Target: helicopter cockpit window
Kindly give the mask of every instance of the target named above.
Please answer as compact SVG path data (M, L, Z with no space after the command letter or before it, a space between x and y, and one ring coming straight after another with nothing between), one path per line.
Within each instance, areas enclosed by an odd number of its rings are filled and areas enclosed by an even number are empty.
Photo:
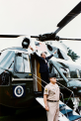
M50 54L54 53L55 50L57 50L57 53L53 56L57 58L62 58L63 60L63 58L62 54L61 54L59 49L55 47L48 44L47 43L47 48L50 53Z
M0 56L0 67L4 68L5 69L12 70L13 69L14 61L15 53L12 51L3 51Z
M67 55L65 55L67 54L62 51L63 50L57 49L57 52L54 56L57 58L68 60L69 59Z
M17 53L16 56L16 62L15 71L18 72L22 72L26 73L31 72L30 65L29 55L22 53Z
M13 71L13 67L14 67L14 57L15 57L15 53L13 51L7 51L7 50L4 51L1 53L1 55L0 55L0 66L2 69L1 73L0 73L0 87L1 85L5 85L8 86L10 84L10 73L8 71ZM7 71L7 70L9 70ZM5 70L6 70L6 71Z
M62 54L58 48L57 51L57 52L54 56L57 58L65 59L64 58Z
M67 60L69 59L66 53L60 49L59 49L56 47L52 46L48 44L46 44L47 46L47 48L50 54L55 53L53 52L57 50L57 52L54 56L54 57Z
M63 59L68 60L69 58L65 52L61 50L59 50L61 55L62 55Z

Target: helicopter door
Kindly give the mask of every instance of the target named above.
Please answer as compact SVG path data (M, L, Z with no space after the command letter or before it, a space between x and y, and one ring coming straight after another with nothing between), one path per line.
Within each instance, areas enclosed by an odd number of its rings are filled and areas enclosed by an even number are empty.
M17 54L16 52L15 59L15 64L14 73L14 77L12 79L12 83L13 89L12 87L13 91L13 97L23 97L27 95L31 95L29 94L33 95L33 80L31 71L30 58L28 54L18 52Z
M41 77L39 71L39 69L40 65L38 61L37 60L36 67L37 71L37 75L38 79L37 78L38 85L37 83L38 87L38 91L42 91L41 82Z
M40 66L39 62L36 58L36 57L32 55L31 58L33 71L33 75L34 83L33 81L34 84L33 85L34 91L41 91L42 90L41 85L41 77L39 72L39 68Z
M16 53L15 62L15 75L21 78L28 78L26 77L30 78L31 76L31 69L29 55L28 54L20 53Z

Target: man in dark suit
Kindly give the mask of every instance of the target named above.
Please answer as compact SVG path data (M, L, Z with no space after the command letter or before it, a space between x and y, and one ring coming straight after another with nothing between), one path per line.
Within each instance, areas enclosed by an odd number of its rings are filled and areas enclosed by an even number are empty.
M38 54L37 55L35 51L34 54L38 60L40 64L39 74L40 73L41 74L42 84L42 93L44 89L44 88L47 83L49 83L49 70L48 63L49 59L53 57L54 54L56 54L56 50L54 53L47 57L45 56L47 55L43 52L42 51L41 55L40 57ZM34 51L32 47L30 46L29 48L33 51ZM46 83L45 84L45 82L46 82Z

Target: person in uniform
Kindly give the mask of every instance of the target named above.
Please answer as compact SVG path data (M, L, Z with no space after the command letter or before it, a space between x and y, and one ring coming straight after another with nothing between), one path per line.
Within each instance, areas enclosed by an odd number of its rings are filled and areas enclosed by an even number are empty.
M39 72L41 76L41 79L42 79L42 95L44 90L44 87L45 87L46 83L49 83L49 67L48 67L48 61L49 61L49 59L51 59L54 56L54 54L56 54L57 51L54 52L53 54L50 55L50 56L46 57L46 54L43 52L41 53L41 56L38 55L31 46L28 47L32 50L37 59L37 58L40 64ZM46 81L44 82L44 81ZM45 83L45 82L47 82Z
M60 95L59 87L56 83L56 74L54 74L50 73L49 76L50 83L45 86L44 91L44 101L45 107L47 114L47 121L58 121L59 113L59 93Z

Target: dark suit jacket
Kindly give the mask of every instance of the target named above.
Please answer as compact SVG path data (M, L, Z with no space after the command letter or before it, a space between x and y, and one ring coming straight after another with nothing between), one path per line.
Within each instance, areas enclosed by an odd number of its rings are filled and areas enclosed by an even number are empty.
M40 66L39 72L41 73L48 72L48 66L46 62L45 63L45 59L48 63L48 61L53 55L53 54L49 56L44 59L40 56L35 53L34 53L37 59L39 60Z

